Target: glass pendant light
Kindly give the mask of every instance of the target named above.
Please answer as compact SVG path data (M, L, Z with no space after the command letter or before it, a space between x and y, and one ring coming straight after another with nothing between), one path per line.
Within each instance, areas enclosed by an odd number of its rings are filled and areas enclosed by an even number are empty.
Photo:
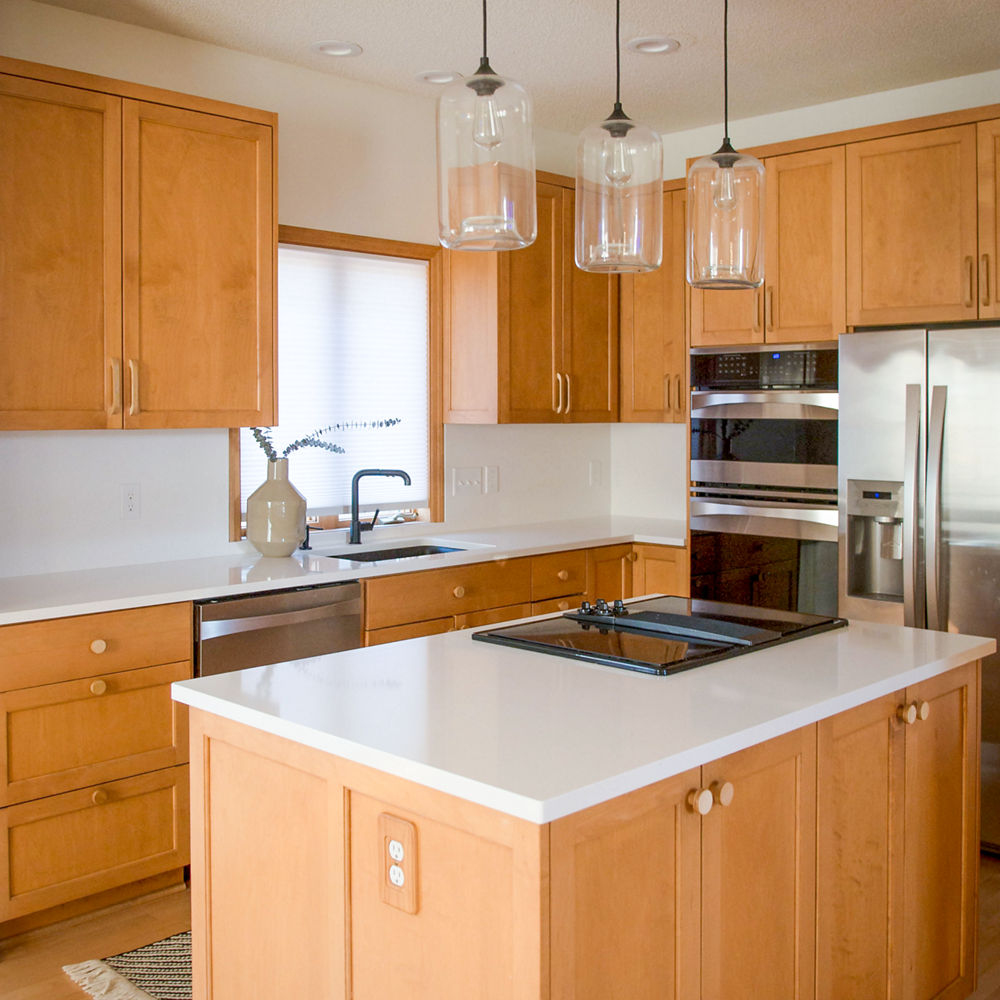
M575 254L576 265L584 271L612 273L644 272L657 268L662 260L662 142L658 133L629 119L620 104L620 0L616 0L616 97L613 111L605 121L587 128L580 135L577 150Z
M522 86L493 72L487 57L486 4L483 0L483 53L478 71L470 77L452 83L442 92L437 109L439 221L439 240L446 248L462 250L510 250L528 246L535 240L537 227L531 100Z
M730 141L728 123L728 0L724 0L724 97L725 133L723 143L714 154L696 160L690 167L687 178L687 282L697 288L759 288L764 280L764 200L765 172L763 164L754 157L734 151Z

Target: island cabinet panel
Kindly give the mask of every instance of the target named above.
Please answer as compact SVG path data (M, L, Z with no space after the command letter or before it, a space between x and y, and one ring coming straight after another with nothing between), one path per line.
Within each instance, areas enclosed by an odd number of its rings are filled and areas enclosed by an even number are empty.
M687 794L701 782L698 768L556 821L551 826L551 956L552 1000L606 1000L615 996L635 1000L696 1000L700 995L700 964L701 884L700 861L701 819L686 803Z
M977 152L976 125L968 124L854 143L847 145L847 322L854 325L960 321L977 318Z
M711 792L715 803L702 821L701 939L703 1000L758 1000L763 997L808 999L814 996L816 729L810 725L703 766L701 786Z
M843 996L900 997L910 1000L965 997L974 989L978 852L978 667L973 663L818 723L817 1000L837 1000Z

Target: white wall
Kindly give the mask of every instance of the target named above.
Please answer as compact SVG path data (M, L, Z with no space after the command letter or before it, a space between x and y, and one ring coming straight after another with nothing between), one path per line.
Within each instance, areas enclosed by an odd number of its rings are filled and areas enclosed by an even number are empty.
M0 0L0 54L267 109L279 112L279 216L281 223L429 243L436 239L433 95L425 100L229 50L25 0ZM213 554L227 550L226 431L165 431L0 433L0 465L6 470L0 510L0 576ZM448 428L448 464L500 465L501 492L492 497L453 499L447 503L448 519L485 525L546 516L578 516L606 512L683 516L687 475L680 429L621 425L613 427ZM989 74L732 123L732 136L739 147L994 101L1000 90L1000 73ZM721 134L717 127L667 137L667 176L681 176L685 157L715 150ZM540 169L572 174L575 136L539 130L535 153ZM119 519L119 483L140 482L144 509L138 523ZM598 451L604 457L602 485L589 486L589 462Z

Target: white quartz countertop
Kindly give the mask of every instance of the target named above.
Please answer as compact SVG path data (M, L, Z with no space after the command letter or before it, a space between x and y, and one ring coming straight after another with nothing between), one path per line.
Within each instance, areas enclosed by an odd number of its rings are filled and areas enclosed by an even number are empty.
M666 676L646 675L535 652L473 641L468 630L174 683L173 698L201 709L536 823L548 822L903 688L995 651L995 640L854 621L844 628Z
M636 541L675 546L686 545L687 527L683 520L618 517L603 517L478 530L449 531L445 525L408 525L403 529L378 529L363 536L362 550L371 550L428 541L469 547L465 550L412 559L369 562L327 558L323 552L347 548L345 531L316 532L312 538L313 550L284 558L266 558L244 546L235 546L232 554L203 559L170 561L58 573L0 578L0 625L167 603L312 585L579 548Z

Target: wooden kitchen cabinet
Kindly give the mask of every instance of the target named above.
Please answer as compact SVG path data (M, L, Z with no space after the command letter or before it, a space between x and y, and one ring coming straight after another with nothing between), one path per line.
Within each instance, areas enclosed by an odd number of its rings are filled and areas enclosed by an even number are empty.
M1000 119L977 123L978 158L979 248L979 317L984 318L996 318L1000 316L1000 221Z
M15 922L30 917L36 925L67 916L66 903L77 912L149 890L148 879L160 876L157 887L179 881L189 857L187 779L187 710L170 699L170 683L192 676L192 614L189 602L0 627L0 860L0 937L17 929Z
M962 321L977 318L977 150L976 125L966 124L847 144L847 276L848 324L860 325Z
M691 345L696 346L765 343L796 343L833 340L845 329L845 154L843 145L766 157L765 286L759 290L691 290Z
M444 402L446 422L473 423L607 422L618 418L618 286L614 276L587 274L574 265L574 196L572 179L543 174L537 186L538 235L532 246L513 252L471 254L458 252L447 253Z
M679 596L690 596L690 567L687 548L642 544L635 544L633 548L634 554L632 590L635 597L647 594L659 594Z
M588 580L587 599L594 603L599 597L611 602L617 598L629 598L634 595L633 584L633 564L635 560L634 548L632 544L597 547L588 551Z
M0 429L142 428L232 426L275 423L274 302L276 223L274 216L274 115L9 59L0 61L0 165L5 181L0 197L0 228L5 234L5 263L0 280Z
M818 723L817 1000L833 1000L845 996L902 997L911 1000L968 996L974 987L976 928L976 872L978 865L978 668L975 662Z
M620 292L620 344L621 366L620 416L621 422L685 422L688 409L688 375L686 325L685 230L685 191L681 189L664 192L663 261L659 268L646 274L622 274Z

